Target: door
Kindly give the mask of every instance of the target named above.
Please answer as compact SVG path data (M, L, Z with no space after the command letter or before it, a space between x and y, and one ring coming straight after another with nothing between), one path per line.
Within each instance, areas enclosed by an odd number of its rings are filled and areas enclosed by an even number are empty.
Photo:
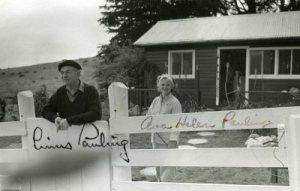
M220 49L219 56L220 54L219 61L219 77L217 78L218 82L219 102L219 106L235 106L244 96L245 88L246 66L246 49Z

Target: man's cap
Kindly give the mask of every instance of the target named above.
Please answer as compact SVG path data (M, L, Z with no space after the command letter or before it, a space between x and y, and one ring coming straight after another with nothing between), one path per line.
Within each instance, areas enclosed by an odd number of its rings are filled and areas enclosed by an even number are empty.
M69 66L73 67L77 69L81 70L82 68L79 63L76 62L72 60L64 60L64 61L58 64L58 71L60 71L62 67Z

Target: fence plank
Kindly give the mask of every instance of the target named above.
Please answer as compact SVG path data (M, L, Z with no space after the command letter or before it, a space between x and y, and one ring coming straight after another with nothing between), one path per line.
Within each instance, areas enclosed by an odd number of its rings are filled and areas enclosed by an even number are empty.
M129 113L128 108L128 88L123 84L119 82L114 82L109 86L108 91L109 96L110 112L110 121L117 119L120 117L128 117ZM113 175L112 179L117 180L131 180L131 168L121 167L114 167L116 168L111 168L111 172ZM130 145L129 133L121 135L118 135L118 139L121 140L127 140L128 144L126 145ZM115 148L111 148L112 153L116 152L120 154L121 153L123 153L123 148L119 147L113 147ZM119 155L118 158L120 158Z
M34 102L33 93L30 91L22 91L17 94L18 99L19 113L20 121L26 121L27 118L30 118L35 117L35 113ZM32 181L31 177L25 177L23 180L22 187L22 191L31 191L32 189ZM28 138L30 138L26 136L22 136L22 148L24 149L28 149L29 145L28 144Z
M299 126L300 122L300 115L291 115L289 119L289 125L287 131L288 149L288 153L290 165L289 171L290 183L291 186L294 191L299 191L300 189L300 159L299 161L300 155L300 146L299 148L300 142L299 136L300 134L300 130Z
M167 183L163 182L159 183L151 182L138 182L122 181L118 182L114 181L113 184L113 190L118 191L173 191L197 191L201 190L202 191L291 191L291 188L288 186L278 186L258 185L244 185L222 184L204 184L182 183Z
M0 175L0 190L21 190L21 182L18 184L15 183L13 184L8 181L8 176L2 175Z
M79 190L90 191L100 189L104 191L108 191L110 188L110 154L108 152L110 148L100 146L101 143L105 144L109 141L108 128L108 123L105 121L97 121L92 124L78 125L73 125L66 131L57 131L54 124L42 118L36 118L32 119L27 119L28 131L28 143L30 151L30 156L34 156L37 162L30 165L35 168L42 168L38 172L47 175L47 171L53 171L57 172L43 180L38 177L33 177L32 182L32 190L59 190L74 191ZM72 150L60 148L52 149L41 149L41 146L50 145L65 145L68 143L72 146ZM95 147L90 148L84 144L84 142L90 145L95 145ZM58 163L65 163L67 168ZM104 139L100 138L103 133ZM58 175L59 171L62 175ZM34 141L34 139L39 141Z
M156 150L142 149L129 150L128 152L130 160L130 162L128 163L118 157L119 152L114 152L112 156L112 164L115 166L190 166L213 167L283 167L282 163L287 168L286 150L277 148L210 148L188 149L160 149Z
M23 122L18 121L14 121L12 122L1 122L0 125L0 135L1 137L8 136L22 136L26 135L25 123Z
M247 110L219 111L207 112L172 114L160 115L128 117L120 116L116 118L112 118L110 121L111 127L111 134L134 133L168 132L177 131L194 131L217 130L229 130L248 129L271 128L277 128L278 124L287 124L289 114L290 115L299 113L300 107L282 107L280 108L249 109Z
M15 149L1 149L0 152L0 163L20 163L25 162L28 158L28 154L27 150Z

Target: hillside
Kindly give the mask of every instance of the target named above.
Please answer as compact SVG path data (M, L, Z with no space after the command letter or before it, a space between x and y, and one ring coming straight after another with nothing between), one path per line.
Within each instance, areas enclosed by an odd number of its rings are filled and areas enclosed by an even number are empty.
M36 91L40 86L44 84L47 86L47 90L49 94L52 94L58 87L62 85L61 77L57 70L57 66L59 62L53 62L51 63L47 63L21 67L16 68L0 69L0 98L8 97L12 96L12 97L16 96L19 91L27 90ZM83 70L83 74L82 79L89 84L96 85L96 81L93 77L97 67L100 61L97 57L93 57L89 58L83 58L75 60L82 65Z

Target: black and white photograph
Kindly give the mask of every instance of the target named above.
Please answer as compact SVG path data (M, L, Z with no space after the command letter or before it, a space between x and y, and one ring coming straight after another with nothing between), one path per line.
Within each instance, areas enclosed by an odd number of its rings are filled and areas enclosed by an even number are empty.
M0 191L203 191L300 191L300 138L300 86L300 0L87 0L0 0Z

